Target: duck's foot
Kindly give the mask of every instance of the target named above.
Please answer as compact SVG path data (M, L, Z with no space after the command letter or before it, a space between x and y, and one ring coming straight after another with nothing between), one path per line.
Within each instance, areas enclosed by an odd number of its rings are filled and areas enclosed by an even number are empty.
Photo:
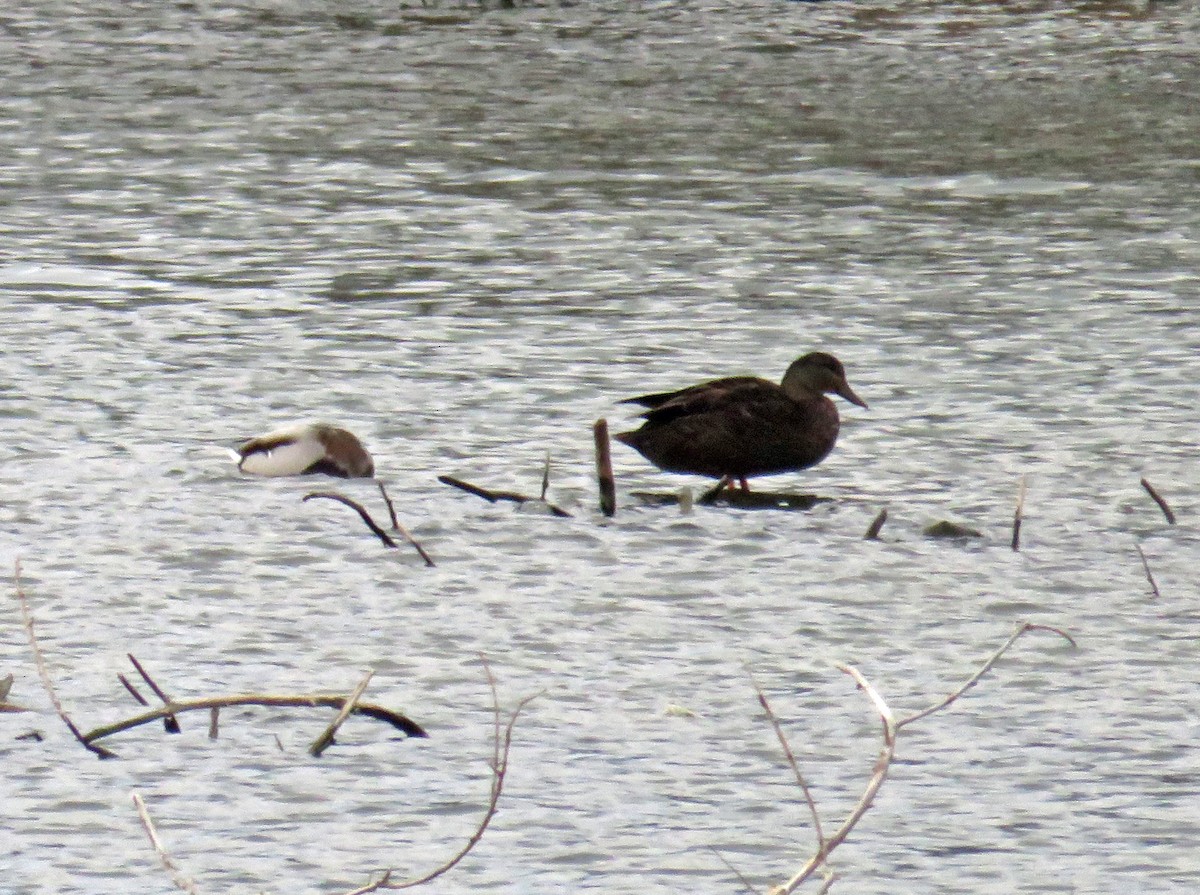
M697 503L704 504L713 504L723 491L727 488L733 489L733 480L728 476L723 476L714 487L703 492Z

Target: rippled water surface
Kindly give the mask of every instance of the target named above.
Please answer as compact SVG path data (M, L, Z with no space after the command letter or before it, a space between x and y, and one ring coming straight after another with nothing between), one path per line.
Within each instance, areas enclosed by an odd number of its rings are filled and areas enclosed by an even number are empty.
M0 456L0 560L17 560L60 697L84 729L137 712L116 678L134 652L175 698L242 692L348 691L374 668L368 699L406 711L431 733L407 742L377 723L353 718L320 761L305 754L328 713L257 709L224 712L217 742L195 714L176 738L150 726L111 739L120 761L98 762L70 739L40 687L14 599L0 624L0 674L33 713L0 715L0 878L11 893L156 893L170 889L128 798L141 792L176 858L204 892L348 892L387 866L406 876L432 867L466 841L486 802L493 715L479 653L488 655L505 707L540 692L518 723L501 813L477 850L433 888L443 892L736 892L733 865L759 892L787 877L814 849L810 818L754 694L750 673L769 694L830 829L861 793L879 748L879 718L834 663L854 662L900 713L919 709L967 678L1024 619L1070 630L1078 650L1045 633L1025 638L964 701L905 730L888 784L836 859L837 890L864 893L1184 892L1200 887L1198 497L1200 12L1195 3L588 3L499 9L469 4L207 2L81 4L43 0L0 12ZM761 484L831 498L808 513L644 506L630 495L704 483L663 474L618 445L619 513L607 521L595 510L590 423L629 421L617 399L735 372L777 377L796 355L819 346L838 354L869 411L844 405L841 443L821 467ZM347 424L366 440L407 524L439 563L383 548L345 507L299 498L330 481L242 479L227 454L240 437L308 417ZM437 483L439 473L535 494L549 453L552 498L575 513L569 520L482 501ZM932 542L921 529L944 518L982 530L977 541ZM1008 545L1020 477L1029 482L1021 552ZM1170 527L1138 483L1157 484L1180 518ZM331 483L382 513L372 482ZM879 542L861 538L881 507L891 513ZM1136 547L1142 548L1162 596L1153 597Z

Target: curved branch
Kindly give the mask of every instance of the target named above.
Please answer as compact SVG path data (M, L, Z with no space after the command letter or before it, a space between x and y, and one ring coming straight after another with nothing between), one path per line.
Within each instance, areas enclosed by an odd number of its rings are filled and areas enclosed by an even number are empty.
M514 728L523 709L540 694L533 694L522 699L513 711L507 723L502 725L496 681L485 656L480 656L491 693L493 706L493 755L491 764L492 774L488 804L482 817L475 830L458 852L434 869L418 877L401 881L391 881L393 870L386 870L380 878L344 895L363 895L385 889L394 890L413 888L429 882L447 873L465 858L481 840L497 812L507 773Z
M302 501L306 502L313 499L327 499L336 501L356 511L367 526L382 542L387 547L395 548L399 546L393 538L373 520L369 512L359 503L336 492L312 492L303 496Z
M342 709L348 698L343 694L281 695L263 694L235 694L235 695L174 701L164 706L113 724L98 727L81 736L81 742L89 746L95 741L174 714L197 710L246 706L298 708L317 707ZM390 724L411 737L428 737L424 729L405 715L374 704L360 702L353 706L353 714L361 714Z
M1021 624L1005 643L1000 646L976 673L954 692L930 707L896 722L897 730L913 722L928 716L950 705L975 685L995 664L1020 637L1031 631L1045 631L1053 633L1066 640L1073 647L1077 647L1076 641L1066 632L1058 628L1025 622Z

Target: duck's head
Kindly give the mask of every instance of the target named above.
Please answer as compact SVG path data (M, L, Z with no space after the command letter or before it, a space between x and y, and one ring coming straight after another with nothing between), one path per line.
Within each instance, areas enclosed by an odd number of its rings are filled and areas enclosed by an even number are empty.
M835 356L824 352L811 352L799 358L790 365L782 381L781 387L792 399L801 400L814 398L828 393L835 394L860 407L867 408L867 403L857 396L848 383L843 365Z

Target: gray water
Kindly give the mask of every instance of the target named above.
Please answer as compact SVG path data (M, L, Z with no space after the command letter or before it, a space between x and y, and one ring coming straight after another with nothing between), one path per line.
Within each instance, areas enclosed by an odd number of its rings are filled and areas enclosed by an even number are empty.
M588 3L499 9L452 3L75 3L44 0L0 13L0 417L0 563L19 561L48 662L66 707L85 729L138 711L116 680L133 651L175 698L242 692L348 691L372 668L368 699L406 711L432 734L406 742L377 723L353 718L320 761L305 754L329 713L254 709L225 713L217 742L195 714L176 738L148 726L109 741L121 760L99 763L69 737L40 688L14 599L0 622L0 673L34 714L0 715L0 890L16 893L156 893L170 890L128 797L140 791L179 863L204 892L345 893L385 866L416 874L450 856L472 831L486 801L492 714L480 653L489 657L504 707L540 692L518 723L502 810L477 850L432 888L442 892L732 892L742 888L726 861L764 892L812 854L812 824L750 683L768 692L830 829L859 796L879 749L879 718L834 663L854 662L900 713L920 709L965 680L1023 619L1067 629L1078 650L1045 633L1026 637L963 701L905 730L891 779L835 861L839 891L862 893L1194 892L1200 879L1196 425L1200 340L1200 37L1195 3ZM661 473L617 445L620 511L610 522L595 511L590 423L628 424L619 398L737 372L776 378L797 354L818 347L837 353L870 411L844 405L841 443L822 466L760 485L833 498L809 513L640 506L630 494L705 484ZM227 454L237 440L293 419L336 420L366 440L407 524L439 563L384 549L346 508L299 498L330 481L242 479ZM549 452L552 498L575 513L569 520L484 502L438 484L439 473L535 494ZM979 541L933 542L921 529L944 518L981 529ZM1008 545L1020 477L1029 482L1021 552ZM1145 475L1169 498L1181 522L1170 527L1138 484ZM382 513L372 482L331 483ZM861 537L881 507L891 513L880 542ZM1153 597L1135 547L1142 547L1162 595Z

